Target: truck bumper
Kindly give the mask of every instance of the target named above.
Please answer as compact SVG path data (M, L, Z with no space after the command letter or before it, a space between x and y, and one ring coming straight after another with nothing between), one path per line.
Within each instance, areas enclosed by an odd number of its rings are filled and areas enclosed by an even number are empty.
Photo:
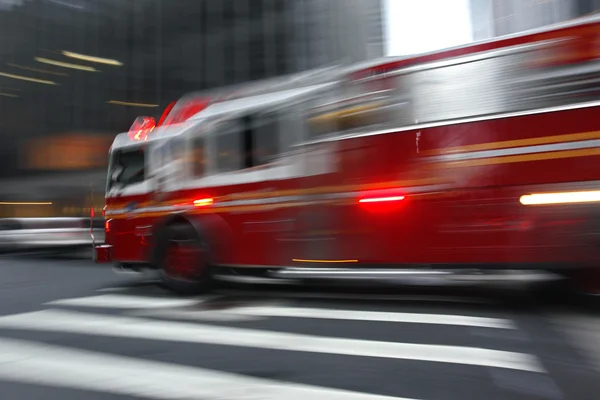
M110 245L97 245L95 246L94 247L94 262L97 263L112 263L112 246Z

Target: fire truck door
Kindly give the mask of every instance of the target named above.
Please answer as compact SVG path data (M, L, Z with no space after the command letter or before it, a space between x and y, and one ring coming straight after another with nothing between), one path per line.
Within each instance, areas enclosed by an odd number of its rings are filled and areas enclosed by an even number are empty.
M174 198L179 188L183 171L182 164L184 145L183 139L178 138L175 138L155 144L150 154L149 167L150 172L149 183L149 193L148 204L151 204L153 208L159 209L164 205ZM144 260L148 258L150 253L152 229L156 217L146 212L134 213L131 223L131 228L135 236L136 246L137 251L136 255L138 259Z
M340 258L338 242L339 240L336 229L339 225L337 219L336 208L331 201L331 196L326 189L335 186L335 153L334 149L335 143L322 143L306 147L301 153L302 165L301 191L303 200L297 210L296 225L300 241L298 243L297 254L293 259L297 263L319 263Z
M335 211L328 202L328 194L319 193L333 185L335 178L335 143L322 143L310 145L302 145L312 136L308 129L306 110L315 105L310 100L305 103L292 106L283 112L282 126L285 127L282 137L282 146L285 151L283 159L287 169L286 178L280 181L281 191L291 194L285 198L285 206L280 209L279 220L288 221L287 230L281 232L277 242L278 265L289 266L303 265L322 260L328 260L337 258L337 242L335 236L336 218Z
M160 202L173 195L174 192L180 188L179 186L182 181L184 172L183 164L185 145L184 139L179 138L173 138L157 146L153 152L151 161L153 173L152 174L152 188L154 200Z
M122 262L135 262L140 260L139 250L140 246L139 241L134 232L135 215L142 205L150 187L148 179L148 167L147 152L145 148L135 148L133 149L118 150L113 156L114 171L111 171L111 184L107 196L120 205L120 212L124 213L121 217L113 219L111 224L114 237L113 248L113 258Z

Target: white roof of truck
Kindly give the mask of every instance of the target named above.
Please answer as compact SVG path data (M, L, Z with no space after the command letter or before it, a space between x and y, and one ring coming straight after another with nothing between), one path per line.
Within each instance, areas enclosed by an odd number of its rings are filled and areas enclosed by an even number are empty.
M275 108L285 102L300 98L307 95L312 92L322 90L332 85L334 83L326 83L317 85L291 89L271 93L233 99L215 103L210 105L205 109L199 112L184 122L172 125L157 127L149 134L147 139L143 141L132 140L129 136L128 132L118 134L111 147L111 151L117 148L121 149L130 147L132 148L141 147L152 142L180 135L203 121L228 114L234 114L248 112L255 109L268 109Z

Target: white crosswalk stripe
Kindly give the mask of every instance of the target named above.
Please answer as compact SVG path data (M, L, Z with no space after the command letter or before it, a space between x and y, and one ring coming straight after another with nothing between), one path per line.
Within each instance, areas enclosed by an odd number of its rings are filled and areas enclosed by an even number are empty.
M145 398L182 400L215 399L246 400L253 399L276 400L404 400L400 398L361 393L253 378L227 373L157 362L58 347L11 339L1 339L0 344L0 379L25 383L86 390L107 393L137 396Z
M217 312L203 311L197 312L172 310L168 308L184 307L198 305L207 299L159 299L147 297L112 294L96 296L57 300L45 304L50 305L101 308L130 309L147 309L153 311L136 314L144 316L159 316L164 318L222 320L236 320L234 315L243 316L250 320L254 317L279 317L366 321L465 326L505 329L515 329L514 323L505 319L477 317L458 315L387 312L287 307L269 306L244 306L221 310Z
M117 316L103 316L77 312L46 310L36 312L0 317L0 328L25 329L41 331L64 332L92 335L219 345L236 346L292 351L397 359L402 359L483 366L538 372L544 372L543 368L536 358L528 354L471 347L449 346L386 342L323 337L299 334L274 332L179 322L169 322Z
M437 303L446 304L450 303L461 304L498 304L498 301L490 299L444 295L428 295L386 294L366 294L362 293L358 294L334 293L328 292L309 292L272 291L268 292L271 297L282 299L307 299L328 300L373 301L398 301L426 303ZM240 291L230 290L219 290L219 293L225 295L236 295ZM265 292L245 290L244 294L260 296Z
M228 313L258 316L329 319L340 320L350 320L380 322L389 322L464 326L509 329L515 329L514 325L511 321L503 319L476 317L457 315L431 314L403 313L344 310L288 307L254 307L248 306L223 311Z
M288 323L284 318L295 319L295 326L302 321L314 320L335 327L333 335L340 335L339 327L347 320L374 326L379 323L391 324L407 338L416 330L402 330L408 324L443 332L444 327L450 327L451 332L482 332L481 327L497 338L508 337L518 331L516 324L510 319L440 313L396 312L295 306L299 301L264 300L246 301L208 296L195 298L176 298L139 296L108 292L100 295L62 299L44 304L50 308L40 311L0 316L0 332L12 330L111 338L119 338L118 342L146 340L194 345L226 346L230 349L243 348L289 352L288 357L304 357L302 353L313 353L315 357L344 356L416 361L454 368L458 365L474 367L495 368L497 372L523 373L527 376L544 376L545 368L536 356L522 352L476 347L455 336L443 343L457 341L463 345L420 344L418 339L409 339L411 343L350 338L323 336L318 328L313 334L275 331L270 327ZM183 399L244 399L387 400L409 400L404 397L389 397L372 393L369 385L331 388L310 380L302 384L284 380L255 377L251 367L247 375L221 371L222 365L202 362L197 367L26 341L0 338L0 380L120 395L128 395L160 400ZM399 389L398 394L415 396L415 392ZM219 348L206 350L211 354L222 352ZM306 324L310 331L320 324ZM253 329L233 324L251 324ZM423 394L423 400L432 395Z
M47 305L69 306L97 308L113 308L124 309L147 308L163 308L191 306L199 304L206 299L186 299L164 298L153 298L147 297L112 294L85 297L64 299L48 302Z
M131 311L126 314L135 317L143 317L160 318L170 320L202 321L221 322L231 322L252 321L256 321L268 319L268 316L253 315L240 313L228 312L221 310L216 311L212 310L186 310L166 308L162 309L148 309Z

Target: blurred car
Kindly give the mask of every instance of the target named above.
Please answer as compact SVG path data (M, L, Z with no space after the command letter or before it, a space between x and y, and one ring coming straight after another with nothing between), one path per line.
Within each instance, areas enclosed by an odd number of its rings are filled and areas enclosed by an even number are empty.
M67 251L91 248L92 242L90 223L92 223L93 231L97 242L103 242L104 238L103 220L95 220L91 222L89 218L11 218L9 219L0 219L0 252L6 253L10 252L37 251Z

